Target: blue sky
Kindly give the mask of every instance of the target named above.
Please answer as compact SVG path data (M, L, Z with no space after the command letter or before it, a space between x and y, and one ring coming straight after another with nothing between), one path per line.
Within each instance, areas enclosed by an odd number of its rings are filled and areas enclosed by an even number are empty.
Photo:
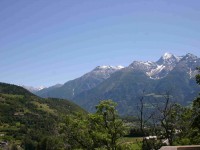
M176 55L184 55L187 53L192 53L200 57L200 0L0 0L0 82L37 86L43 85L48 86L58 83L62 83L80 76L99 65L122 65L126 66L135 60L150 60L155 61L166 52L170 52Z

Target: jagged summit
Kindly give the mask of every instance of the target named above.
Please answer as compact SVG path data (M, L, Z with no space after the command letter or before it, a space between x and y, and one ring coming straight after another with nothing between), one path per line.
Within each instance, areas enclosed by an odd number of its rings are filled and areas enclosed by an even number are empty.
M127 67L134 70L142 71L143 72L147 72L151 71L151 70L156 68L157 66L158 65L154 62L148 61L134 61Z
M174 65L181 60L180 59L180 58L170 53L166 52L157 62L157 64L162 65L162 64L167 65Z
M174 55L168 52L164 53L163 57L162 55L163 59L169 59L173 57Z
M199 58L193 54L189 53L188 53L181 59L186 60L190 59L191 61L191 59L194 60Z
M134 61L127 67L130 69L141 71L143 72L152 79L160 79L166 77L177 65L180 62L186 61L187 63L192 62L198 59L198 57L194 55L189 53L184 56L175 56L174 54L167 52L156 62L146 61Z

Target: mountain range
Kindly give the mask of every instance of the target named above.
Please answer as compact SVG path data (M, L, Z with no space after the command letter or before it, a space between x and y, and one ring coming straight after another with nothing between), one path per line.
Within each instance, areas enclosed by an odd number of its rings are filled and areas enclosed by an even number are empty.
M200 66L200 58L194 55L189 53L183 56L176 56L170 53L165 53L159 60L155 62L151 61L133 61L130 65L126 67L120 66L99 66L94 69L90 72L76 79L69 81L62 85L49 87L35 92L36 95L43 97L64 98L69 99L89 111L93 111L95 107L94 107L100 100L107 99L111 99L118 103L118 110L120 114L131 114L135 112L138 99L145 90L145 99L153 99L159 97L168 91L172 97L173 100L182 104L187 105L191 103L195 96L197 96L199 90L200 90L195 81L195 75L197 74L196 67Z

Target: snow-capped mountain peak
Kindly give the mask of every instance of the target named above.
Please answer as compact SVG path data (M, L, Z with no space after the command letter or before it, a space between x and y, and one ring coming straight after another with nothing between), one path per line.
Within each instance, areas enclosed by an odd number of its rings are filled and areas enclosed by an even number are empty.
M166 53L156 62L158 65L162 65L169 66L170 65L171 66L175 66L178 61L179 63L180 59L180 58L172 54L167 52L168 53Z
M110 77L111 74L115 72L120 70L121 69L125 68L125 67L120 65L118 66L104 65L102 66L98 66L90 72L84 75L84 77L88 78L88 77L90 78L91 76L95 78L102 79L100 80L105 79L106 79Z
M166 60L167 59L169 59L173 57L174 55L170 53L167 52L161 57Z
M173 55L172 53L167 52L165 53L164 54L162 57L164 60L175 59L177 61L181 61L179 60L183 58L180 56Z

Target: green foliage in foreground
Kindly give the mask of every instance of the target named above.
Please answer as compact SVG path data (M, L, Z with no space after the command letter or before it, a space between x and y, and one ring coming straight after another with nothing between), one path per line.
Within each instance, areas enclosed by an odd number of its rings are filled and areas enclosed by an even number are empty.
M117 140L121 137L126 134L126 128L124 124L120 118L119 120L119 118L116 111L116 104L110 100L104 100L106 101L101 101L96 107L96 113L83 117L81 115L73 116L68 116L63 127L63 131L65 136L67 140L66 143L70 143L68 148L71 149L80 148L93 150L99 148L104 149L108 149L116 150L117 148Z

